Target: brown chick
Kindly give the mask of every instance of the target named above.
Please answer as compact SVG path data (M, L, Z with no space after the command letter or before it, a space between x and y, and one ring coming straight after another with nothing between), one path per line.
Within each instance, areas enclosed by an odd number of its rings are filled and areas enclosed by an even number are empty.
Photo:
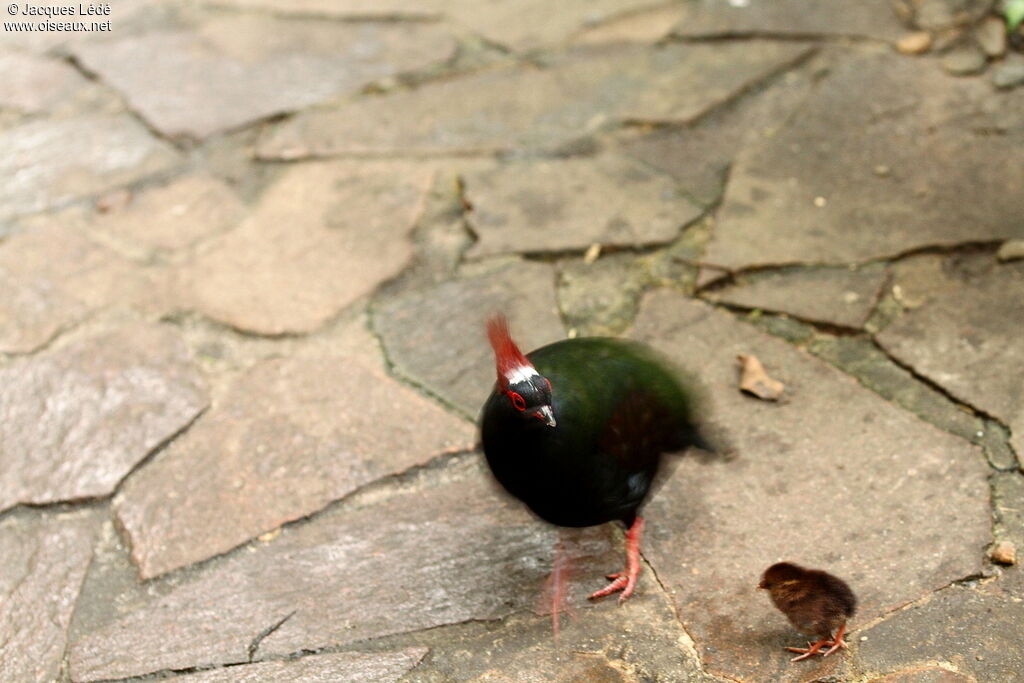
M765 571L758 587L768 590L774 604L798 630L819 640L808 644L808 648L785 648L791 652L804 653L791 660L798 661L811 657L828 645L829 649L822 654L826 656L847 645L843 639L847 621L855 612L856 598L849 586L842 580L824 571L808 569L786 561L772 565Z

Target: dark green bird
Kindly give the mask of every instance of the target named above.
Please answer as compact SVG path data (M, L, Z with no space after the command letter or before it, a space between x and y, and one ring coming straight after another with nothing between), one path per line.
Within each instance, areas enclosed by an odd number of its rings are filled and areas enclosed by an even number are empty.
M587 527L618 520L626 525L626 570L608 576L612 583L589 596L596 599L621 590L620 602L632 594L640 571L639 544L644 522L639 513L657 476L663 455L695 446L710 451L694 421L695 400L671 365L649 348L636 342L609 338L578 338L552 343L524 356L511 338L505 318L498 316L488 322L488 335L495 354L498 380L482 411L481 430L484 454L496 479L543 520L564 527Z

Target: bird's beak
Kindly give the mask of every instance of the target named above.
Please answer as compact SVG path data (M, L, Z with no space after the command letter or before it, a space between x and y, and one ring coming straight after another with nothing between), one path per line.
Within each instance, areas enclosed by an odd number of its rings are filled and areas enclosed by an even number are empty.
M537 410L537 417L541 419L550 427L555 427L557 423L551 407L546 405Z

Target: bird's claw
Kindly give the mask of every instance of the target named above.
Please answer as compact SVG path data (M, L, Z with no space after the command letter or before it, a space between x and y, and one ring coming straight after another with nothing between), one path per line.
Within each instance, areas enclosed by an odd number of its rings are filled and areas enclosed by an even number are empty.
M842 628L836 638L823 640L813 643L808 642L808 648L802 648L786 647L785 649L791 652L802 653L797 657L791 659L792 662L800 661L811 657L816 654L820 654L825 658L839 649L848 647L842 636L843 632ZM821 652L823 647L828 647L828 650Z
M787 651L798 653L803 653L798 656L791 659L792 662L800 661L811 657L817 654L824 654L820 652L821 648L827 645L833 645L833 641L822 640L812 644L813 643L808 642L808 648L785 647Z
M611 582L608 586L595 592L588 597L592 600L600 598L622 590L619 600L620 604L633 594L640 571L639 552L639 544L644 524L643 518L638 516L633 522L626 534L626 567L623 571L607 575L607 577Z
M634 573L621 572L607 575L607 578L612 581L608 586L595 592L589 596L590 600L601 598L616 592L622 591L619 600L620 604L634 592L638 573Z

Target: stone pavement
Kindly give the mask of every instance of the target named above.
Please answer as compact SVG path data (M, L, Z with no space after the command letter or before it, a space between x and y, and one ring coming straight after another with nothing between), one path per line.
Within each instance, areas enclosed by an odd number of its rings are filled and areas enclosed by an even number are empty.
M1011 555L1024 549L1024 86L1024 33L1007 37L992 1L975 0L503 0L115 0L109 33L13 31L0 36L0 547L0 682L168 679L184 681L1020 681L1024 673L1024 576ZM628 602L585 600L621 562L622 531L611 525L579 532L572 543L571 612L557 641L540 600L558 533L496 490L476 448L475 417L494 379L483 319L502 309L525 348L580 334L617 334L647 341L702 377L710 420L736 453L728 462L684 457L649 504L641 585ZM764 567L783 559L828 569L848 580L860 598L846 652L792 665L782 647L803 641L755 586ZM737 354L754 354L787 389L778 403L739 393Z

